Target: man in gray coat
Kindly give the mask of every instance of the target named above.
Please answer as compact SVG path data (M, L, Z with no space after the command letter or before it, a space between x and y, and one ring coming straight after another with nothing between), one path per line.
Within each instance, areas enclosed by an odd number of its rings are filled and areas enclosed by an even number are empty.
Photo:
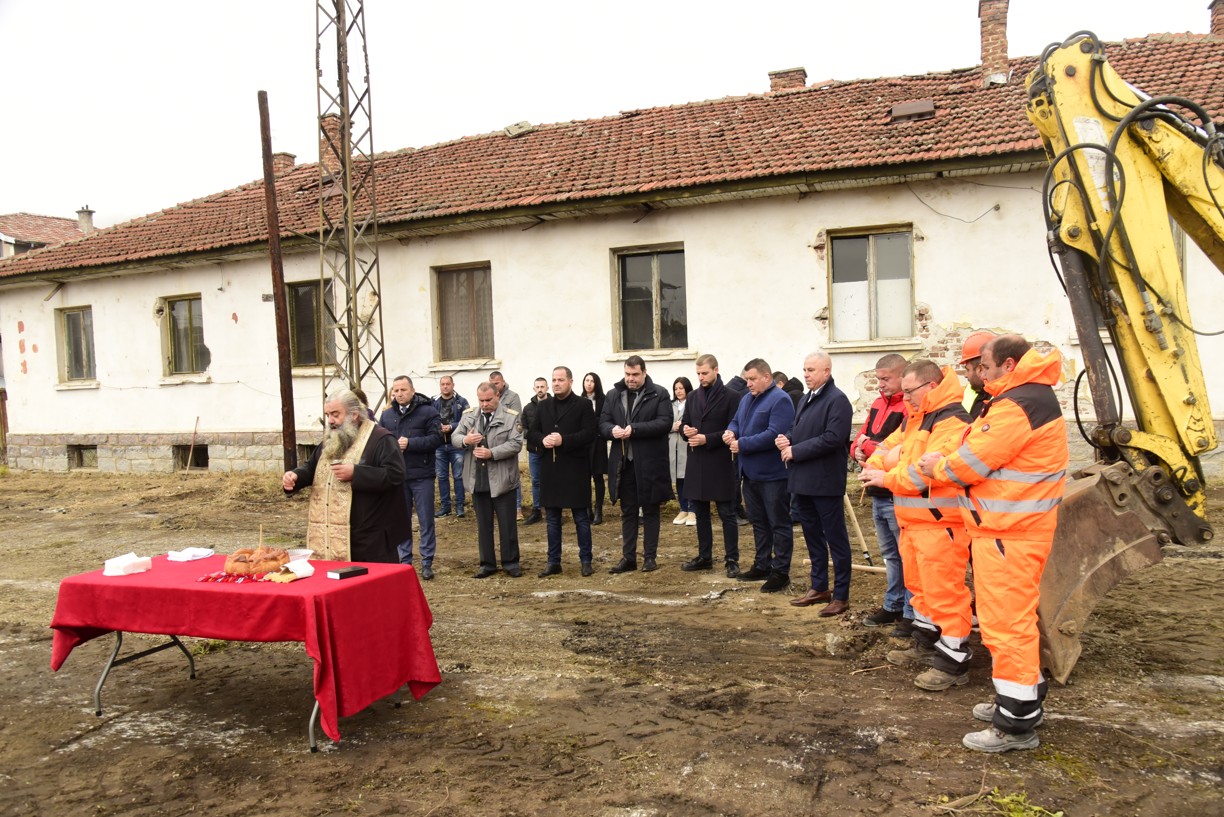
M497 573L497 560L493 545L493 517L497 516L502 568L513 579L521 576L515 507L516 490L520 483L518 456L523 444L523 434L518 411L500 405L498 392L487 381L477 387L478 407L469 408L463 414L452 436L452 444L464 450L464 485L470 485L478 529L479 569L472 578L483 579Z

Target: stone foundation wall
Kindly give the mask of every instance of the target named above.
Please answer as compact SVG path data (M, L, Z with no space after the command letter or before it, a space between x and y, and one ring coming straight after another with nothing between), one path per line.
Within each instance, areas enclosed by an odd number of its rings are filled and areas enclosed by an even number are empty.
M96 446L96 466L81 469L115 473L171 473L183 469L175 454L176 446L190 447L192 442L191 434L90 434L34 435L11 434L8 439L7 464L17 470L64 472L74 468L72 446ZM201 434L195 438L195 447L207 447L208 470L214 472L254 472L281 473L283 469L282 435L278 432L230 432ZM320 437L317 433L299 436L299 444L316 445Z
M117 473L170 473L181 469L175 460L174 446L191 446L191 434L12 435L8 439L7 462L11 469L60 472L70 470L69 446L96 446L97 471ZM280 473L283 469L283 456L280 432L231 432L202 434L196 438L196 446L207 446L209 472L255 472ZM1084 467L1093 461L1093 451L1070 422L1068 432L1072 469ZM1214 482L1224 479L1224 443L1201 459L1207 480ZM315 445L319 440L319 432L298 436L299 445ZM1224 420L1216 421L1217 436L1224 441Z

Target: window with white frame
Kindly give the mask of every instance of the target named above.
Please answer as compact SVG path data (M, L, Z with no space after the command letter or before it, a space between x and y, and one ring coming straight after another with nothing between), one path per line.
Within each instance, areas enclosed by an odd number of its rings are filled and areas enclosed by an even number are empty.
M92 321L92 307L67 308L58 310L58 333L60 338L61 380L65 382L94 380L96 376L95 356Z
M287 283L288 294L291 365L298 367L319 366L335 362L335 324L332 310L325 307L332 299L332 285L330 281L325 285L317 281Z
M830 303L830 338L837 342L913 337L912 233L909 229L877 232L831 236Z
M670 349L682 349L688 347L685 257L682 248L652 251L621 251L616 254L620 321L620 351Z
M463 360L490 359L494 357L491 268L487 265L453 268L435 269L436 323L438 329L436 344L438 360Z
M167 354L167 374L182 374L201 373L207 370L210 362L210 353L204 342L203 331L202 298L198 295L164 298L165 308L164 314Z

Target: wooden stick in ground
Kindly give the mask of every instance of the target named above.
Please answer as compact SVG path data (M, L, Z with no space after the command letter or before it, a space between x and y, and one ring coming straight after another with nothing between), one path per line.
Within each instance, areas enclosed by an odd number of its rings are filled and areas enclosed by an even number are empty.
M843 495L845 509L852 523L856 535L861 546L865 560L868 565L873 565L872 559L864 536L853 507L848 496Z
M191 470L191 466L193 459L193 453L198 433L199 417L197 415L194 426L192 438L186 463L185 464L184 471L188 472Z

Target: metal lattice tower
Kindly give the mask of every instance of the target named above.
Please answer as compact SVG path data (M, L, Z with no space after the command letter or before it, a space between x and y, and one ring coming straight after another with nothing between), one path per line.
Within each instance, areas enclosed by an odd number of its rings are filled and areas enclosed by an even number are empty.
M319 226L322 334L325 340L334 340L334 352L324 367L323 396L335 388L361 386L374 404L381 403L387 392L386 364L383 349L375 174L368 56L362 0L316 0L318 103L320 143ZM350 73L349 59L359 45L364 73L356 78ZM334 58L335 76L325 75L324 66Z

